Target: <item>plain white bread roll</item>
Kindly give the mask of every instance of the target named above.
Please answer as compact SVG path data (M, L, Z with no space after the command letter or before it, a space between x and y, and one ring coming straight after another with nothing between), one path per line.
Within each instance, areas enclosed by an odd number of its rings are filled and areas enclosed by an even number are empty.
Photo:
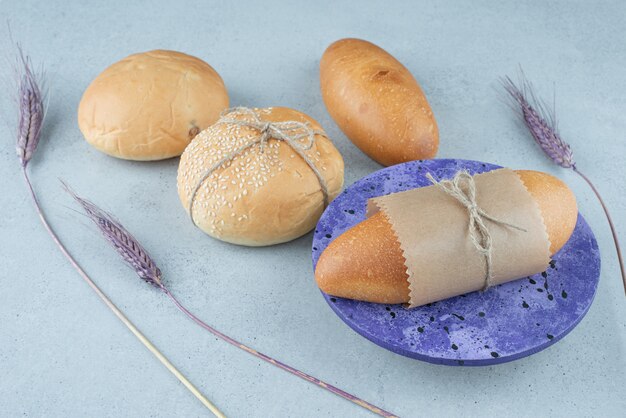
M160 160L180 155L195 135L215 122L223 110L228 107L229 101L226 89L220 76L210 65L195 57L175 51L157 50L131 55L112 65L95 78L85 91L78 108L78 124L87 142L99 150L114 157L133 160Z
M270 138L262 151L259 144L230 160L214 171L201 185L196 194L193 206L193 215L196 225L210 236L232 243L251 246L271 245L292 240L303 235L314 228L324 209L323 195L320 182L311 167L287 143ZM217 123L199 134L182 154L178 171L178 191L181 202L188 214L191 195L208 170L223 158L259 136L259 131L254 128L223 123ZM315 135L312 147L305 153L321 175L327 185L329 202L339 193L343 185L344 164L341 155L329 139L322 135ZM307 115L289 108L276 107L263 109L252 109L263 122L295 121L309 123L312 129L323 132L319 124ZM243 114L229 113L228 118L246 118Z

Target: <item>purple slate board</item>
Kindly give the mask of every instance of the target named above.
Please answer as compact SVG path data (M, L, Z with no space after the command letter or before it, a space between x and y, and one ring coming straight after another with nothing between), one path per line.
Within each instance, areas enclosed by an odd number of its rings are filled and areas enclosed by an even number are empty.
M549 268L543 273L493 287L485 292L474 292L409 310L400 305L388 305L363 302L323 295L335 313L355 331L380 346L402 355L437 364L475 366L502 363L525 357L546 348L562 338L578 324L590 307L598 285L600 270L600 255L595 237L583 217L579 215L574 233L564 247L555 255ZM341 193L324 212L314 234L312 254L314 268L321 253L334 238L365 218L366 203L369 198L429 185L425 174L429 172L438 180L451 177L459 170L466 169L471 173L485 172L501 167L477 161L449 159L438 159L405 163L379 170L356 182Z

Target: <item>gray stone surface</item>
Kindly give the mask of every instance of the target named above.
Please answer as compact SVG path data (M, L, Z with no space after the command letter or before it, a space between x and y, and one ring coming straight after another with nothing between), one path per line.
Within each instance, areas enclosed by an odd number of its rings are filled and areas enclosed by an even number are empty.
M46 64L51 90L50 109L43 142L32 164L32 175L50 219L77 258L118 305L229 417L349 417L370 415L347 402L268 365L204 333L180 315L165 298L138 280L113 254L59 188L58 177L114 213L136 234L159 262L168 283L184 302L210 323L262 351L403 416L617 416L626 409L623 393L626 382L626 305L610 233L600 208L588 187L574 174L551 166L501 102L497 78L522 66L545 98L555 91L562 134L572 145L580 167L596 181L614 215L622 240L626 243L626 201L624 183L626 151L625 3L621 2L471 2L434 2L415 4L408 2L226 2L34 1L0 0L0 16L10 21L13 34L34 58ZM158 48L182 50L206 60L222 74L235 105L265 106L282 105L302 110L321 122L346 159L346 185L379 168L348 141L326 113L318 90L318 62L327 44L346 36L361 37L382 45L403 62L421 82L441 126L440 157L476 159L511 167L544 170L560 176L575 190L581 210L597 236L603 260L600 287L590 312L572 333L549 349L517 362L482 368L454 368L423 363L388 352L354 333L329 309L313 282L310 252L311 234L283 246L255 249L219 243L191 227L174 191L177 160L137 164L101 155L83 141L76 124L76 108L84 87L106 66L131 53ZM0 416L203 416L207 412L112 316L59 254L37 220L25 190L13 149L13 106L4 87L0 108L0 161L0 267ZM9 42L3 34L1 56L10 57Z

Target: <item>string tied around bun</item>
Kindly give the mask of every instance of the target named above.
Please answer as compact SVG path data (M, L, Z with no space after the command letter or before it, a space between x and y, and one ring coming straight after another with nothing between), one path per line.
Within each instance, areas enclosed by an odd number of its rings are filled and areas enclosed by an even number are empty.
M425 175L433 185L454 198L466 208L468 213L469 219L468 228L470 237L478 252L485 257L486 272L485 279L485 284L482 290L486 290L492 286L493 268L492 262L493 244L491 235L485 221L489 221L501 225L523 232L528 232L525 229L500 219L491 216L478 206L476 199L476 185L473 176L465 170L461 170L450 180L442 180L438 182L429 172Z
M320 171L306 153L314 146L316 134L328 138L324 131L313 129L308 122L293 121L271 122L262 120L257 112L253 109L245 107L234 107L223 111L220 118L215 124L225 124L250 128L258 131L259 135L232 152L224 156L209 168L200 179L192 192L189 202L189 215L193 224L197 226L193 214L193 206L198 192L203 183L220 167L258 144L260 153L264 153L266 145L270 139L284 142L297 154L304 160L318 179L323 197L324 209L328 206L329 200L328 186ZM231 115L247 116L247 119L239 119Z

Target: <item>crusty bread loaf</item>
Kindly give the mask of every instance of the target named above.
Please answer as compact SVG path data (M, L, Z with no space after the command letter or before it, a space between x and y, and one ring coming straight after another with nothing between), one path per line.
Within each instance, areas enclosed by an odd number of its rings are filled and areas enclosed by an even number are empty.
M329 113L341 129L352 142L371 158L384 165L390 165L413 160L434 158L438 149L439 138L437 125L428 101L414 77L398 60L381 48L367 41L356 39L342 39L331 44L323 54L320 64L320 80L322 96Z
M210 65L195 57L175 51L156 50L131 55L113 64L96 77L83 94L78 110L78 124L87 142L99 150L114 157L133 160L159 160L180 155L195 135L215 122L223 110L228 107L229 101L226 89L220 76Z
M258 144L224 164L203 182L197 193L193 207L194 219L198 227L211 236L232 243L250 246L264 246L290 241L312 230L324 210L323 197L320 182L311 168L289 145L275 139L270 139L263 149ZM208 170L222 158L232 153L261 134L258 130L248 127L218 123L200 133L187 148L181 157L178 172L178 193L185 210L189 212L190 198L196 186ZM341 155L328 137L315 134L313 146L305 153L314 164L326 182L330 201L340 192L343 185L344 164ZM315 120L301 112L283 107L273 107L264 109L253 109L263 122L281 122L292 121L309 123L312 129L324 132ZM246 116L235 113L228 113L227 117L239 119Z
M409 301L409 286L404 259L400 246L386 217L382 211L358 224L331 242L319 258L315 273L315 278L321 290L335 296L380 303L405 303ZM576 224L578 211L575 197L569 188L560 180L548 174L535 171L516 171L531 195L539 206L551 244L550 250L552 254L560 250L570 237Z

